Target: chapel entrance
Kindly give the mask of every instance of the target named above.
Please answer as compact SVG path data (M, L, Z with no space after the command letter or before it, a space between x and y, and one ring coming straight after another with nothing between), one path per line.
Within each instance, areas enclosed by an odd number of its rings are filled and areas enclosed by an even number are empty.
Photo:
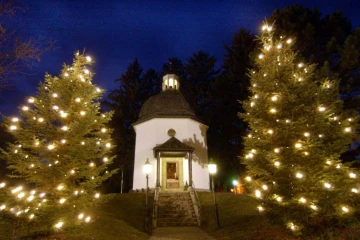
M179 182L179 164L176 162L167 162L166 165L166 188L169 189L178 188L180 187Z
M173 136L172 137L169 133L170 139L164 143L157 146L153 148L154 155L157 159L156 182L156 187L160 187L164 191L183 191L185 184L192 186L192 155L194 148L187 145L183 143L179 140ZM174 135L175 131L172 129L168 130Z

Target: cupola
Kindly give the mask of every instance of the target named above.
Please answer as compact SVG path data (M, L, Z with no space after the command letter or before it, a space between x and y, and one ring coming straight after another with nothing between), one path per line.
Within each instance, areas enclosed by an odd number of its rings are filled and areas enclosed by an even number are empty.
M167 74L163 76L162 90L164 91L171 90L179 90L180 86L178 76L174 74Z

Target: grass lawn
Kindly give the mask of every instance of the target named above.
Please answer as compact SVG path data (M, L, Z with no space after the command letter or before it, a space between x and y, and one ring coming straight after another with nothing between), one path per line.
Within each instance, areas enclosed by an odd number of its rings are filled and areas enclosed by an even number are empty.
M217 230L215 219L213 200L213 194L201 192L199 196L201 203L202 224L201 228L205 231L209 233L217 239L224 239L258 240L262 239L279 240L285 239L289 240L302 239L300 238L295 238L284 226L271 223L265 215L261 214L257 211L257 204L256 200L246 195L236 195L229 193L216 193L220 220L222 228ZM117 194L108 202L102 205L100 209L96 210L92 213L92 219L95 220L92 224L87 224L80 228L70 229L56 233L50 237L19 238L17 239L68 240L91 240L140 239L149 239L149 235L143 232L145 204L145 194L141 193L136 193L132 194ZM0 213L0 240L11 239L12 224L2 219ZM349 238L332 238L335 239L360 239L360 229L356 228L353 235ZM149 198L150 212L152 208L153 194ZM23 228L21 232L23 236L26 235L27 228Z
M89 239L97 240L140 239L149 239L149 235L143 232L145 204L145 194L139 194L120 194L116 195L108 202L102 205L100 209L96 210L92 213L92 219L95 220L92 224L88 224L84 225L80 228L73 229L69 229L63 232L61 231L49 237L19 238L20 239L32 239L81 240L91 240ZM2 221L0 216L0 240L11 240L12 224L3 220ZM22 228L21 235L25 235L28 229ZM148 199L152 201L152 196Z
M201 228L211 234L217 239L240 239L244 240L247 239L252 240L269 239L274 240L279 239L296 239L283 226L271 224L268 220L265 215L261 214L257 211L257 204L256 200L246 195L235 195L231 193L216 193L220 223L222 227L219 231L216 226L214 208L213 197L212 193L198 193L201 204L202 224Z

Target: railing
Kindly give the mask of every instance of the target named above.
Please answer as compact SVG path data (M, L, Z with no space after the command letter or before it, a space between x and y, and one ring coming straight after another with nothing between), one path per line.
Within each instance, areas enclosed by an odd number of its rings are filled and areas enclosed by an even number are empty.
M197 219L198 224L200 227L201 221L201 206L199 198L197 193L196 188L193 181L192 182L192 190L194 197L191 195L193 202L195 212Z
M152 215L152 219L153 227L157 228L157 220L158 204L158 198L160 190L160 188L158 187L155 188L154 197L153 210Z

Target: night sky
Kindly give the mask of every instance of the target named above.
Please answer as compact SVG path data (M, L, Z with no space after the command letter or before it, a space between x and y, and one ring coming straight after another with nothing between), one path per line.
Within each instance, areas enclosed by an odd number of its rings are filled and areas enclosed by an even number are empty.
M217 57L220 67L224 53L223 44L230 44L233 34L240 28L246 28L254 33L258 33L261 22L272 13L275 8L282 8L293 3L297 3L310 8L316 7L325 15L332 13L339 8L352 21L353 27L360 26L360 16L357 9L360 5L360 1L350 0L315 0L311 1L303 0L296 1L284 0L261 1L257 0L217 1L208 0L190 1L151 0L147 1L117 1L107 0L99 1L85 0L69 1L39 0L29 1L23 0L29 9L24 13L11 20L12 26L21 32L23 36L45 37L56 41L56 48L43 55L40 62L31 69L32 74L24 77L19 76L20 82L10 90L0 92L0 112L9 115L17 112L16 107L20 104L25 102L26 97L35 94L38 82L43 81L45 72L56 75L60 72L63 63L71 64L74 52L85 49L87 53L97 62L91 68L95 72L94 83L108 91L115 88L114 80L119 77L134 58L138 58L144 69L153 68L158 71L170 57L177 57L184 61L193 53L202 50Z

